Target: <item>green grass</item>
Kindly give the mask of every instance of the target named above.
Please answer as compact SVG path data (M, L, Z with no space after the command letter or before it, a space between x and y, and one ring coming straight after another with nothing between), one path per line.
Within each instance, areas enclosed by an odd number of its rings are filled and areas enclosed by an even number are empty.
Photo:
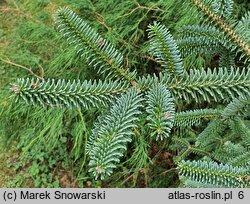
M17 77L33 77L31 74L42 75L41 71L48 72L45 68L55 55L62 47L58 45L59 38L53 26L52 14L63 1L58 1L55 3L51 3L51 1L31 1L27 0L23 1L17 1L9 0L0 2L0 76L0 121L0 139L1 143L0 154L0 187L15 187L22 186L26 187L30 186L34 186L34 182L31 177L27 176L27 171L26 167L19 168L20 162L18 158L21 153L21 149L17 147L19 137L25 137L25 134L21 135L18 135L11 132L12 128L6 129L4 122L9 119L7 114L2 113L10 106L10 91L11 83L15 82ZM14 142L8 138L14 139L16 145L10 144ZM22 118L17 118L18 121L22 124Z
M10 174L10 170L11 169L7 168L6 163L7 154L5 150L1 149L0 152L1 150L0 155L0 188L2 188L7 185L8 179L8 175Z

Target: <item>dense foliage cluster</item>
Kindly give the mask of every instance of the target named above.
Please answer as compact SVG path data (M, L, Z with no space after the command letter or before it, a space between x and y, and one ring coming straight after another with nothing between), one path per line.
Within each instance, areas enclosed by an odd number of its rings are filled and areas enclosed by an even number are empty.
M69 155L69 161L73 161L78 179L88 180L95 179L108 186L115 180L121 180L118 186L124 186L132 178L136 185L159 187L163 186L212 187L250 187L250 161L249 153L250 143L249 119L250 115L250 48L250 11L239 20L233 17L233 0L185 0L184 4L202 21L196 25L183 25L178 27L175 36L164 20L164 1L146 6L136 2L137 7L128 13L119 16L123 19L141 9L146 11L136 27L132 26L133 22L127 22L130 30L125 34L120 29L114 30L108 26L100 14L96 13L98 21L117 39L109 41L101 35L86 21L66 6L59 8L54 16L57 31L66 39L68 52L61 54L55 61L57 69L70 63L69 69L74 71L74 62L68 62L73 57L86 65L84 77L58 79L56 75L48 73L51 78L40 73L33 78L20 78L11 84L11 105L1 113L8 118L3 124L6 132L9 123L17 121L17 117L30 118L34 121L26 131L26 137L19 139L25 156L37 144L41 143L51 150L65 147L65 154ZM151 185L147 184L148 180L155 178L160 174L165 176L167 181L163 180ZM144 13L138 12L138 19ZM44 111L47 117L41 117ZM16 134L23 133L17 129ZM137 49L141 50L135 55Z

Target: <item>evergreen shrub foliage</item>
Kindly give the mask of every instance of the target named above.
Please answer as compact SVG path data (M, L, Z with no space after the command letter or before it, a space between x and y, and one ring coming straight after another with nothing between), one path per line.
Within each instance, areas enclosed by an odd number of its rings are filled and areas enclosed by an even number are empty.
M101 79L97 80L88 79L80 80L55 79L51 78L38 79L20 78L10 86L15 102L28 104L30 106L40 106L84 111L96 109L101 112L93 124L90 132L84 135L85 144L81 143L84 150L83 156L88 162L88 171L97 179L108 179L123 169L129 161L130 168L129 173L142 171L158 162L160 152L165 151L172 155L173 167L166 169L175 172L180 179L180 186L246 187L250 186L249 174L250 170L249 148L250 142L249 122L250 80L250 70L249 66L250 52L249 38L245 36L250 36L248 12L238 23L233 17L233 0L220 1L200 0L188 0L193 9L197 7L197 13L205 18L200 25L187 25L178 29L178 35L173 36L167 27L167 23L156 21L150 23L147 28L148 41L146 45L151 65L156 67L153 74L147 74L138 69L127 66L124 53L103 37L93 28L73 11L65 7L58 9L54 17L58 30L67 41L69 45L73 45L77 54L87 63L90 69L94 69ZM209 62L203 67L190 67L186 59L199 56L203 57ZM150 153L155 145L158 150L153 158ZM77 146L77 137L74 144ZM164 159L159 162L164 164ZM85 134L80 130L81 135Z

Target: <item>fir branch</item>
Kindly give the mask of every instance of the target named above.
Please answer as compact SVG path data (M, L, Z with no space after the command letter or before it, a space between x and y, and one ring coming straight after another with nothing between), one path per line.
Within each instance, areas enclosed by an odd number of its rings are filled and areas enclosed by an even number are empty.
M213 39L218 42L222 42L226 39L223 38L225 37L222 32L215 27L210 25L184 25L186 26L182 26L179 30L180 34L181 34L182 38L189 37L206 37L209 39Z
M74 44L79 54L86 56L88 63L98 69L98 72L107 74L106 78L107 77L116 78L121 78L131 82L135 76L135 72L130 72L122 68L123 62L123 58L122 54L111 45L108 41L104 39L94 30L85 22L72 11L67 8L60 8L56 13L55 20L58 25L59 32L62 32L64 36L69 42L69 44Z
M174 117L174 104L169 92L168 91L162 84L158 84L150 89L146 95L147 103L146 111L148 115L147 118L148 123L147 124L151 130L151 137L154 137L157 141L158 139L162 140L165 138L169 137L170 132L173 125Z
M240 155L244 154L246 152L246 148L245 148L240 144L235 144L230 141L226 141L225 143L218 148L216 148L214 152L212 154L212 158L223 163L227 163L229 161L233 158L238 157Z
M144 90L159 82L166 86L166 88L170 91L173 98L180 100L181 99L186 100L186 102L190 102L195 101L197 102L214 100L215 101L227 100L228 101L233 98L243 95L247 95L249 93L250 81L250 69L235 69L231 68L230 72L227 68L220 68L218 69L207 69L207 72L203 69L199 70L195 70L185 71L182 78L177 79L166 74L162 74L158 77L154 76L142 77L138 80L138 84L141 90Z
M114 82L109 80L104 82L88 81L81 82L79 81L67 82L64 80L55 81L54 79L50 79L46 82L37 80L37 81L26 79L19 79L17 83L12 85L12 91L17 95L17 102L21 99L28 103L37 105L81 107L87 108L90 107L98 107L101 105L106 105L115 95L128 90L130 85L128 83L115 81ZM213 72L209 69L206 73L204 70L191 70L190 73L185 72L185 74L183 78L179 80L168 75L160 75L160 78L153 77L145 78L143 77L139 82L139 88L142 89L148 88L154 84L162 82L175 98L182 98L189 102L194 100L198 102L203 100L210 101L212 97L216 101L231 98L241 95L246 95L249 91L249 81L250 71L242 70L242 72L238 69L235 71L228 72L227 69L219 69L218 73L215 69Z
M183 55L185 56L189 54L198 54L202 53L209 54L209 53L214 54L216 53L221 54L221 50L230 50L230 51L235 49L235 44L230 41L227 37L225 37L224 33L219 30L213 26L209 25L187 25L189 26L185 26L181 27L180 31L181 35L181 39L177 39L177 43L180 48Z
M181 39L177 40L178 47L180 48L181 53L183 57L185 57L192 54L199 54L203 53L207 54L210 53L214 53L218 51L220 47L219 43L212 38L201 36L197 36L193 37L184 37Z
M250 11L248 11L237 24L234 29L235 29L235 32L239 35L246 41L247 41L249 45L250 43Z
M215 14L219 16L221 18L225 18L223 19L230 20L232 18L233 6L234 1L232 0L213 0L211 6L211 7Z
M182 37L176 41L180 49L182 54L184 57L191 54L198 54L202 53L207 54L220 54L220 67L230 67L234 65L234 59L237 54L241 53L238 55L240 60L245 57L245 53L240 51L236 44L221 31L215 27L210 25L190 25L181 27L180 32ZM247 26L249 22L245 22L243 26L240 21L234 29L246 40L249 35Z
M176 43L172 36L166 27L156 22L155 21L153 25L149 25L149 27L148 32L149 30L150 46L149 51L151 55L155 57L157 61L161 63L165 70L162 70L165 72L174 76L182 76L183 72L183 68L181 56Z
M217 118L219 118L221 114L219 113L221 112L215 109L199 109L197 110L193 110L180 112L176 113L174 120L174 126L178 126L178 127L182 126L183 127L188 126L199 125L200 124L202 119L206 119L211 120Z
M136 91L134 88L123 95L114 102L109 112L107 112L103 121L97 120L98 124L96 125L95 132L92 131L92 134L88 142L88 152L90 159L89 165L90 167L89 171L93 173L96 178L100 178L102 179L106 176L110 175L113 171L123 154L126 149L126 144L131 141L131 137L133 133L132 129L137 127L136 122L140 113L139 109L141 106L142 97Z
M86 81L82 82L79 80L75 80L71 81L48 79L47 81L43 81L31 79L22 79L18 79L17 83L12 85L12 90L15 94L16 98L16 102L19 101L24 101L28 104L38 105L45 106L57 106L62 107L66 106L72 108L84 108L88 109L94 107L106 106L114 99L116 95L121 93L127 90L129 86L129 83L108 80L103 82L94 80L95 81Z
M228 165L218 164L214 162L201 161L197 160L199 161L181 161L178 163L178 167L180 175L184 176L191 180L204 183L216 185L226 187L246 187L249 185L247 175L248 177L247 169L240 167L234 167L230 165Z
M225 131L225 126L221 120L217 119L216 119L212 121L207 125L207 126L198 136L195 144L196 146L208 151L209 150L213 150L220 145L221 145L221 136L220 134Z
M243 52L250 58L250 48L247 42L246 42L233 30L232 30L231 26L227 23L221 18L212 11L211 11L209 7L204 4L201 0L190 0L193 4L199 8L204 14L206 16L212 20L218 28L222 30L236 45L240 47Z
M249 94L245 96L241 96L240 98L234 98L232 102L228 104L226 108L223 110L222 115L223 118L226 119L242 116L249 116L250 114L250 94Z

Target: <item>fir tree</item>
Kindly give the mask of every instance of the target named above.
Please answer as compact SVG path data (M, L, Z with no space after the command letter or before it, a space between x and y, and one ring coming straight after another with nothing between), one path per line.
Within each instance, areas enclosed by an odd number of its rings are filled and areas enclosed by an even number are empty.
M179 174L187 186L201 186L201 184L218 187L249 187L249 159L248 155L250 141L249 130L245 122L249 115L250 70L249 69L250 47L245 36L249 36L250 31L245 26L249 19L249 12L234 27L230 25L233 21L232 11L233 1L190 0L191 4L199 10L207 20L201 25L193 25L185 26L180 29L180 36L176 39L165 25L156 21L148 26L148 53L161 67L161 72L150 75L145 74L141 75L138 71L123 65L125 58L121 52L70 9L65 7L58 9L55 15L55 20L58 30L70 44L74 45L76 51L100 76L102 80L93 80L39 79L18 79L11 87L16 102L25 103L31 106L60 107L72 109L90 110L94 108L105 110L96 120L87 140L85 148L89 169L96 179L108 178L116 171L128 149L128 143L142 145L141 149L137 146L131 160L133 168L142 168L151 160L143 153L154 141L166 141L168 148L176 152L174 159ZM186 67L184 61L187 56L195 56L202 53L212 57L219 54L218 67L192 68ZM200 126L205 123L207 127L197 132L194 127ZM245 67L237 67L236 59L241 60ZM140 158L138 165L133 162L134 158ZM198 108L190 109L190 104L194 104ZM228 158L228 153L233 151L234 155ZM220 104L224 108L217 108Z

